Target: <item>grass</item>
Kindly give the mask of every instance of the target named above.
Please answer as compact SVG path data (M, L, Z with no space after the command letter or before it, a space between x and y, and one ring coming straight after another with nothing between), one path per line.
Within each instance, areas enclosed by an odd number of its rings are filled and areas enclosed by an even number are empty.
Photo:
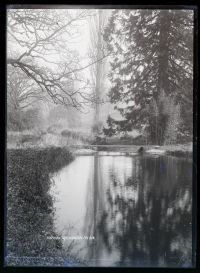
M74 145L72 148L72 150L76 151L78 149L88 149L100 151L116 152L133 153L137 153L139 148L142 146L143 148L144 146L144 150L149 150L155 147L155 145L117 145L97 145L99 146L94 145L90 145L86 144L86 145L79 146L81 145ZM186 144L166 145L160 146L159 149L167 151L166 152L166 154L183 157L192 157L193 153L192 147L192 143L188 143Z
M62 243L62 239L52 240L47 240L47 236L57 236L55 232L53 217L54 214L52 197L49 192L52 182L51 174L66 165L73 160L73 156L71 152L66 149L61 148L33 149L7 149L7 218L6 265L29 265L33 266L38 265L63 265L71 257L69 252L63 254ZM74 262L77 259L73 258Z
M18 132L12 131L8 131L7 136L7 147L10 148L24 149L31 148L36 148L36 150L39 146L41 148L54 147L64 147L72 145L78 145L85 144L91 142L91 137L87 134L82 132L70 130L56 131L51 130L47 129L48 130L29 130Z

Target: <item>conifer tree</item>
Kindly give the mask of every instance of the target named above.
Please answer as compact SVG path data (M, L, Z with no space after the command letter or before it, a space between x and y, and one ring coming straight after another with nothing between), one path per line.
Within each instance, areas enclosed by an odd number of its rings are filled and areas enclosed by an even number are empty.
M104 38L108 45L108 50L115 56L110 60L111 70L109 76L112 86L109 93L110 100L124 118L117 130L131 131L133 129L140 129L147 124L151 124L151 116L147 110L154 99L157 104L161 90L164 90L166 96L173 98L176 105L179 103L184 126L181 127L185 130L189 128L192 121L191 112L187 114L187 108L192 108L193 54L193 11L189 10L143 10L114 10L106 30L104 34ZM159 128L162 132L163 137L168 121L159 123ZM110 120L110 124L114 124L116 120ZM109 127L104 130L105 134L109 131ZM123 102L123 107L120 106Z

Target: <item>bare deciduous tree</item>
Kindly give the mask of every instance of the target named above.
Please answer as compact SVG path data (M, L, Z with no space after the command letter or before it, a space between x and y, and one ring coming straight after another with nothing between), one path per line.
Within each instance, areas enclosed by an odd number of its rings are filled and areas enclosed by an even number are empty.
M105 88L104 84L106 75L105 71L106 63L106 59L102 59L104 58L102 57L106 55L105 51L105 43L103 39L103 34L105 26L107 21L108 15L105 11L104 11L100 9L95 12L94 16L90 18L90 56L95 64L91 66L90 71L91 71L91 75L92 83L95 99L95 113L93 129L94 131L97 135L99 134L101 130L100 109L100 105L102 104L103 100L103 91ZM96 62L98 61L96 60L102 60L100 61Z
M41 89L37 86L36 85L33 79L28 78L26 74L23 73L20 69L16 68L14 69L12 66L7 68L7 97L8 107L14 111L20 111L24 109L34 105L35 104L40 100L42 101L45 100L45 101L50 100L49 98L45 96Z
M48 94L55 104L69 105L81 110L83 104L87 104L93 99L89 93L90 87L87 80L81 75L81 71L90 65L81 66L78 53L72 47L74 40L79 34L79 27L86 18L91 15L91 11L83 9L79 10L41 9L8 9L7 14L7 39L8 43L7 58L7 64L20 70L36 84L44 94Z

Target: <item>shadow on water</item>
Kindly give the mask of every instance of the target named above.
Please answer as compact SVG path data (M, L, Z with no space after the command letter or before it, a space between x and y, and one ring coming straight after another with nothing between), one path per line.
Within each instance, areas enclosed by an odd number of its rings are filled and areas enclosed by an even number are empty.
M7 150L7 219L6 242L6 254L5 261L6 265L29 266L52 266L56 265L62 266L71 263L70 252L63 252L63 244L62 239L55 232L53 217L54 218L53 199L49 192L53 182L52 177L52 173L59 170L63 166L68 164L72 160L72 156L69 152L59 148L52 149L38 150L29 149L25 150Z
M97 152L95 155L79 156L68 165L72 158L61 161L57 160L56 164L51 163L51 157L36 153L23 152L23 156L16 151L8 153L8 206L7 237L7 264L16 265L103 266L164 267L190 267L192 257L192 160L167 156L100 156ZM58 236L53 240L47 240L48 236ZM78 237L74 242L73 236ZM18 261L13 257L19 257Z
M88 250L87 255L91 265L107 266L105 265L145 267L143 266L180 267L188 267L192 266L191 262L192 248L192 198L191 194L192 180L192 164L190 160L171 157L154 157L150 156L124 157L102 157L94 156L93 180L90 178L87 199L87 210L85 220L85 228L89 235L93 234L96 240L92 242L88 242Z

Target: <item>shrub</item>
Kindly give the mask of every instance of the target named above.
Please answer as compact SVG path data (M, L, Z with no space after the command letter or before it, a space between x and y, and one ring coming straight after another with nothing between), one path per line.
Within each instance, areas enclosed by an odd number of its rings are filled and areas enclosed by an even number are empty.
M52 240L47 240L47 236L57 236L54 231L53 214L53 199L49 192L52 181L50 173L55 172L70 162L73 158L72 154L68 150L59 148L49 148L40 150L30 149L23 150L11 149L7 150L7 218L8 216L7 227L7 264L20 265L23 263L32 265L37 264L37 258L44 257L48 261L49 257L54 260L50 261L50 265L56 263L56 258L60 256L60 252L58 252L58 247L62 248L62 239ZM14 257L19 257L19 261L8 259ZM28 261L21 260L20 257L27 257ZM33 260L28 260L32 257L36 258Z
M7 116L7 126L8 130L19 131L28 130L38 126L39 122L39 110L36 108L31 108L33 109L28 109L25 111L23 111L19 109L11 111L8 111Z

